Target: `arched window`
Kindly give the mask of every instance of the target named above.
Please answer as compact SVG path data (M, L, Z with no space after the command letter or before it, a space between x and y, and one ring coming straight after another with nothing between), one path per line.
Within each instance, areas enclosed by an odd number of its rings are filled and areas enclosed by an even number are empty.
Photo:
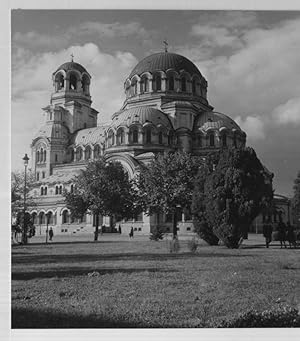
M193 79L192 84L192 92L195 96L196 92L196 81L197 80Z
M74 191L74 186L75 185L71 184L70 192L73 193Z
M110 131L108 137L108 146L113 146L115 143L115 136L113 131Z
M63 89L64 87L64 78L63 74L59 73L56 77L57 91Z
M89 77L88 79L87 75L83 75L81 85L82 87L82 91L84 92L84 94L88 95L89 93Z
M69 87L70 90L76 90L77 88L77 78L75 74L71 74L70 76Z
M145 142L147 143L151 143L151 139L152 135L151 127L147 127L145 133Z
M155 91L160 91L161 89L161 77L160 75L156 75L154 79L155 89Z
M58 162L58 156L59 155L55 154L55 162Z
M94 158L97 159L100 157L100 146L98 145L97 144L94 148Z
M224 133L222 136L222 146L225 147L227 146L227 135Z
M209 135L209 145L210 147L214 147L215 145L215 138L213 133Z
M45 187L44 190L44 195L47 195L47 187Z
M43 170L42 174L42 178L45 178L45 172Z
M46 150L44 150L44 163L46 160Z
M89 160L91 157L91 150L90 146L87 146L85 150L85 160Z
M120 128L117 133L117 145L120 145L124 144L125 140L125 136L124 129Z
M57 195L59 191L58 190L58 186L55 186L55 194Z
M76 160L78 161L82 160L83 152L81 147L78 147L76 151Z
M36 176L37 181L39 181L39 171L38 173L37 171Z
M69 212L66 210L64 210L62 214L62 224L66 224L69 223Z
M149 80L146 76L142 78L142 92L149 92Z
M62 186L59 186L59 194L62 194Z
M172 74L169 78L169 87L168 85L169 90L174 90L174 77Z
M40 162L43 162L43 158L44 154L43 152L43 148L41 148L40 153Z
M181 79L181 90L182 92L186 92L186 79L187 78L183 77Z
M44 212L40 212L39 217L39 224L41 225L45 224L45 216Z
M133 128L130 132L130 141L133 143L138 143L138 130L137 128Z
M137 88L138 84L136 78L132 83L132 94L135 95L137 94Z
M159 141L159 144L163 144L163 134L160 130L158 137Z
M38 150L36 153L36 162L39 162L40 160L40 153Z
M44 188L42 186L40 190L40 195L44 195Z

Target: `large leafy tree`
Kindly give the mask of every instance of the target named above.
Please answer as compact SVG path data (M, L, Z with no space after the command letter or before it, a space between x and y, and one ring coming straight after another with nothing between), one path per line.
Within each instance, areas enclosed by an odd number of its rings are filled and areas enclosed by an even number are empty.
M237 149L235 148L222 151L219 155L218 160L214 168L206 177L203 188L203 195L196 198L199 202L194 204L202 208L205 212L205 217L214 234L223 241L225 245L231 248L238 248L253 219L260 213L263 208L271 202L273 194L271 182L268 179L268 175L253 149L249 148Z
M74 178L74 182L75 188L73 192L65 192L64 195L66 199L67 206L74 217L81 217L88 211L92 212L96 217L95 235L93 240L98 241L99 221L99 215L106 216L113 216L128 217L132 216L134 209L134 193L132 189L132 185L127 173L119 162L106 162L104 158L91 162L87 165L86 169L82 170L80 174Z
M167 214L172 214L173 220L173 237L177 237L177 217L176 210L179 208L188 208L191 206L194 184L194 178L201 164L199 157L192 157L190 154L182 152L169 152L171 153L158 154L153 161L146 166L141 167L136 183L138 202L142 209L149 214L163 212Z
M299 170L297 177L294 182L294 188L293 186L294 191L294 195L292 201L293 213L294 219L297 224L299 224L300 220L300 172Z

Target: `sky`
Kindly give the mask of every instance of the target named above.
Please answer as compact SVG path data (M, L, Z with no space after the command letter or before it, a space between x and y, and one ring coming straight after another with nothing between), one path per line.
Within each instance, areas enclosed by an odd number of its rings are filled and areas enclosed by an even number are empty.
M274 175L274 188L276 193L291 196L293 192L293 182L300 168L300 63L300 11L207 11L169 10L165 11L141 10L12 10L11 16L11 170L22 169L24 152L31 156L30 145L34 134L44 122L42 108L48 105L53 91L52 74L61 64L71 60L70 54L74 54L74 60L84 66L92 76L91 93L94 108L99 111L98 124L108 121L113 113L119 110L125 98L123 86L125 80L138 61L150 54L163 51L163 40L167 38L169 51L186 56L197 66L208 82L208 99L214 110L228 115L234 119L247 134L247 145L253 147L261 161Z

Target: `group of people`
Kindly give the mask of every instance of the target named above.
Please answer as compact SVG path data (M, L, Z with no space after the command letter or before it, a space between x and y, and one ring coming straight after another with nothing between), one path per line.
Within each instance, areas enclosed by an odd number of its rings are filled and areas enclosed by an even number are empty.
M291 249L293 245L293 247L296 248L296 237L294 231L294 227L288 221L286 225L284 222L280 221L277 225L276 231L278 232L278 239L280 242L281 248L285 247L286 248L287 247L286 242L287 240ZM272 240L273 226L271 221L268 221L264 223L263 228L263 234L265 238L266 243L266 247L269 248L269 244L270 244Z

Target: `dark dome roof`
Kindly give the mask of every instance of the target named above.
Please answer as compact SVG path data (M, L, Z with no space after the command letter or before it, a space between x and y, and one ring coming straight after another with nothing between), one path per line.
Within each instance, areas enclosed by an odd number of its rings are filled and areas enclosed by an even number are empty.
M63 64L54 72L54 75L57 71L62 70L67 71L65 72L72 70L76 70L80 72L81 73L85 72L88 73L86 69L80 64L75 62L67 62Z
M145 72L153 72L159 70L168 71L166 70L172 69L178 72L182 70L187 71L190 75L197 74L201 77L201 74L197 67L188 59L186 57L173 53L165 52L161 52L148 56L139 62L132 71L129 76L129 79L136 74L140 75Z
M212 112L205 112L201 113L195 122L195 126L194 124L195 129L202 129L200 130L206 131L209 129L218 129L218 130L224 127L230 130L236 130L242 133L242 131L238 124L232 119L228 116L222 113L216 112L210 111Z

